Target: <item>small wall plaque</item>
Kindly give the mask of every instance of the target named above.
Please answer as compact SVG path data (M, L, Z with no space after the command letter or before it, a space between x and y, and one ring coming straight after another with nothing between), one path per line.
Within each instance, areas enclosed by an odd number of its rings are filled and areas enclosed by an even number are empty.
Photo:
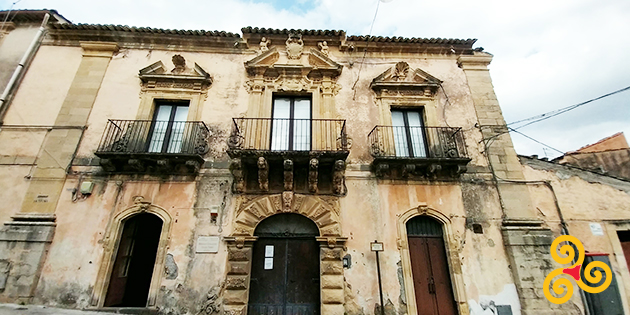
M220 238L219 236L199 236L197 240L196 247L196 252L199 253L217 253L218 251L219 246Z
M600 223L590 223L590 227L592 234L596 236L600 236L604 235L603 229Z

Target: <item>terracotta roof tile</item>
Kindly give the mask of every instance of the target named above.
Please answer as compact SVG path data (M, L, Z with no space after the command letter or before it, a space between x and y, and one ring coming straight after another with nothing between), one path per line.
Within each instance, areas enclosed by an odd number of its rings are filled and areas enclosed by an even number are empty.
M261 28L248 26L241 29L242 33L267 34L283 34L298 33L304 35L309 35L332 36L336 36L345 35L345 31L341 30L318 30L296 29L283 29Z
M116 25L86 24L56 24L51 26L51 28L62 30L100 30L109 31L132 32L138 33L161 34L186 35L193 36L203 36L226 37L240 38L239 34L222 31L189 30L181 30L165 29L146 27L139 27L123 25Z
M347 41L360 41L383 42L406 43L412 43L433 44L442 45L446 44L457 45L467 45L471 46L478 40L474 39L460 39L426 38L414 38L395 37L372 36L357 35L347 36Z

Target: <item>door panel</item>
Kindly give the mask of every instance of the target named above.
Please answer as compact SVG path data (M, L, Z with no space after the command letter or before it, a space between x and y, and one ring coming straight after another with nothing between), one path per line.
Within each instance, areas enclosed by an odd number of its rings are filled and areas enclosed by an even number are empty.
M427 242L426 238L420 237L409 237L409 249L411 260L414 288L418 313L418 315L437 315L437 308L435 299L431 291L431 271L429 255L427 248Z
M409 249L411 260L414 288L418 311L418 315L456 315L457 311L454 300L444 245L442 239L438 237L427 237L409 236Z
M319 294L320 290L319 281L319 246L314 238L261 238L257 240L253 250L251 280L249 298L248 314L253 315L319 315ZM265 269L265 259L270 259L265 254L267 246L273 246L273 267L269 270L269 263Z
M435 296L439 315L454 315L457 313L454 303L454 299L445 249L443 241L441 238L426 238L428 251L430 259L430 263L432 271L433 279L435 283Z
M134 216L125 222L114 264L110 277L110 282L106 296L104 306L135 307L146 307L148 295L154 269L157 252L162 226L162 220L153 214L144 213Z

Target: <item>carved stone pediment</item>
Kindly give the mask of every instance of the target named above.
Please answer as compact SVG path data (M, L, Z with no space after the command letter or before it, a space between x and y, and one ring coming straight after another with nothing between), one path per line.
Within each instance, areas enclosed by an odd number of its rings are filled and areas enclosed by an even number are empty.
M273 47L248 61L244 63L246 70L250 76L263 76L269 79L274 79L281 76L298 77L307 77L312 80L316 80L323 77L328 77L333 78L340 75L343 67L318 50L312 49L300 53L301 57L295 60L295 53L291 54L288 52L280 52L277 47Z
M433 97L442 81L420 69L413 69L405 62L401 61L375 78L371 82L370 87L380 96L406 96L404 95L414 96Z
M196 90L205 90L211 85L212 79L208 73L195 62L193 67L188 67L184 58L180 55L175 55L172 61L175 67L170 70L166 67L162 61L158 61L144 68L139 71L139 77L142 82L143 88L148 89L158 88Z

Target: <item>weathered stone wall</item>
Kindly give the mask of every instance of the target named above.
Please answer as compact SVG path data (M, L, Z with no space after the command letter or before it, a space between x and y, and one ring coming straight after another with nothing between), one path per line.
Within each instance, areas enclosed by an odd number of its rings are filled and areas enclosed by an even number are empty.
M534 205L538 211L538 217L555 232L553 237L560 235L561 215L564 219L569 234L578 238L584 244L584 249L588 252L608 254L621 296L625 311L627 312L630 299L630 275L629 268L616 231L629 231L628 216L630 212L630 183L622 180L572 168L550 162L520 156L524 173L528 181L545 181L549 184L535 183L528 185ZM603 229L603 235L597 235L592 231L591 224L598 224ZM569 303L573 303L582 308L582 304L576 291L573 299ZM553 269L561 267L553 263Z

